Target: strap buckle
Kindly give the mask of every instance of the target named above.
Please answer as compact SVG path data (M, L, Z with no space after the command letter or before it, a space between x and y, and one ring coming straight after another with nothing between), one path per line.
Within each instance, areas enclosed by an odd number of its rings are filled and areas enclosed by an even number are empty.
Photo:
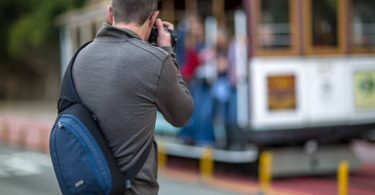
M126 189L130 189L132 186L131 181L129 180L125 180L125 185Z

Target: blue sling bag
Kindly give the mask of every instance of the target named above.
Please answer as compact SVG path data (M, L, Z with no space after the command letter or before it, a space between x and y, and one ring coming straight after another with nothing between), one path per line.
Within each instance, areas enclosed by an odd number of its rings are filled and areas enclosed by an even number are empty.
M147 159L151 149L152 143L148 145L138 161L124 173L121 172L97 122L95 115L82 103L76 91L72 74L73 66L75 60L79 52L91 42L80 47L71 60L68 66L63 78L60 96L58 103L58 116L52 128L50 139L50 153L56 177L58 181L61 192L65 195L123 195L126 189L131 187L131 183L144 164Z

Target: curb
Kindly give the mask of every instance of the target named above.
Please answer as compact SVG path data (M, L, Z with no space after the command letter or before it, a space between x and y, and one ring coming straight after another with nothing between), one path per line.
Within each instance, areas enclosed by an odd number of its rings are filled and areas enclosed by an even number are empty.
M37 151L45 153L49 153L49 137L50 129L53 123L52 121L44 120L35 120L13 116L0 116L0 143L12 147L16 147L21 148L32 151Z

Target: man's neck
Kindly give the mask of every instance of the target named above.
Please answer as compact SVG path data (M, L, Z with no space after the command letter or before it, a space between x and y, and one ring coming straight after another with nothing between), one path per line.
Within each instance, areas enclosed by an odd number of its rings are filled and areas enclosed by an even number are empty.
M114 24L113 26L120 29L127 29L132 31L136 33L141 39L145 40L146 33L143 26L140 26L136 24L132 23L127 24L123 23L116 23L118 24Z

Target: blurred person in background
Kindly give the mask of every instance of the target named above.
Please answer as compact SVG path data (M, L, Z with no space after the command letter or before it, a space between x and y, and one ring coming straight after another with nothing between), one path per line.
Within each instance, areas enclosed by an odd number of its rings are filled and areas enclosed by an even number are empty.
M206 47L204 43L204 34L203 25L197 16L190 16L186 19L188 28L185 38L185 61L181 71L184 79L188 82L190 90L195 103L192 117L187 126L181 129L178 136L187 144L206 145L213 146L215 141L212 123L212 99L210 95L210 89L211 85L205 77L197 73L197 72L204 64L208 60Z
M192 32L187 32L186 36L185 37L185 61L182 66L181 73L185 81L189 84L194 79L195 73L196 68L201 64L201 60L199 56L199 51L198 51L196 38Z
M186 15L181 21L178 25L176 30L176 34L178 41L176 44L176 59L181 69L183 69L183 68L186 63L186 61L187 49L191 47L185 45L191 42L194 46L195 44L195 37L191 37L188 41L189 36L193 36L197 33L195 33L191 32L194 30L192 30L194 23L198 22L198 18L194 15Z
M202 50L204 47L204 37L203 26L200 20L197 16L192 15L188 15L190 16L187 16L184 23L186 23L186 31L184 39L184 59L181 72L184 79L189 83L195 76L195 72L199 65L202 63L199 55Z
M164 29L167 28L173 31L173 25L158 18L157 0L112 0L112 5L108 7L108 20L111 25L106 24L99 30L94 41L82 50L76 59L73 74L77 90L82 102L97 116L99 124L105 137L122 172L126 172L141 156L151 143L152 147L146 162L136 176L132 184L132 188L127 190L125 194L158 194L159 186L157 179L157 148L154 136L154 131L157 111L161 112L166 120L175 126L183 126L191 116L193 103L189 91L178 70L171 44L171 34ZM152 27L156 23L158 29L157 48L147 43Z
M245 145L245 140L243 136L241 134L241 130L237 124L237 88L236 89L237 84L237 80L236 69L237 65L236 58L236 52L237 44L241 44L241 41L233 37L229 44L228 53L228 64L229 66L227 70L230 86L230 92L231 90L229 101L228 117L229 117L227 121L228 123L227 135L228 135L227 145L228 149L243 149Z
M218 31L218 33L215 54L217 70L217 78L212 87L211 93L213 100L213 121L215 129L225 129L225 149L240 149L241 145L239 133L239 130L237 126L237 113L236 80L235 61L235 38L229 43L229 36L226 30L222 29Z

